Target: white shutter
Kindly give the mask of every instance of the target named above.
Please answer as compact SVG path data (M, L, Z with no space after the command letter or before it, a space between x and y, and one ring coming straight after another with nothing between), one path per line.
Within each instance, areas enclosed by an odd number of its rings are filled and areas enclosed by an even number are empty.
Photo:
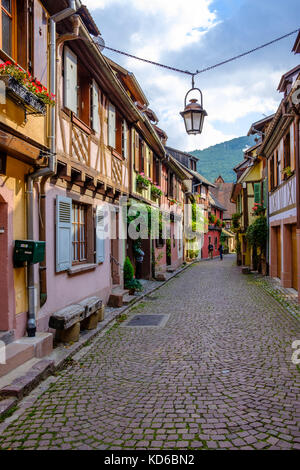
M106 239L105 234L105 215L104 210L101 206L97 206L96 211L96 263L103 263L105 260L105 243Z
M100 128L99 107L99 90L96 82L93 79L92 86L92 123L93 129L96 133L100 133Z
M126 160L128 157L128 128L126 120L123 120L123 125L124 143L124 151L123 155Z
M64 197L57 196L56 203L56 272L61 272L70 269L72 265L72 199Z
M77 95L77 56L67 47L65 47L64 58L64 105L70 110L77 114L78 110Z
M110 103L109 102L108 115L108 145L114 148L116 147L116 111L115 106Z

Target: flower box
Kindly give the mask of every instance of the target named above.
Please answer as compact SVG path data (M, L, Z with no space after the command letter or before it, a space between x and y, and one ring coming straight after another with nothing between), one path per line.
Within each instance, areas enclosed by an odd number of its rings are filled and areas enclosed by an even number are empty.
M151 187L151 196L155 199L159 199L161 198L163 193L162 194L162 190L157 186L153 185Z
M25 87L18 82L14 77L7 75L0 76L0 80L4 82L6 87L6 94L16 103L23 106L28 113L29 114L38 114L45 115L46 109L46 105L37 97Z
M136 180L137 188L142 189L148 189L151 183L150 179L143 174L145 173L139 173Z
M140 189L146 189L144 190L148 189L149 185L149 183L148 185L145 181L137 180L137 187Z

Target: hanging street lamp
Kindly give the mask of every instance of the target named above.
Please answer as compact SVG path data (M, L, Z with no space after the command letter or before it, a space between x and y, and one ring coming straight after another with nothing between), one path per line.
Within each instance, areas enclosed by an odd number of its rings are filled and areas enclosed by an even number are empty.
M184 111L180 113L184 120L187 134L194 135L201 134L203 128L204 118L207 116L207 112L203 108L203 98L201 90L199 88L195 88L194 83L194 74L192 80L192 89L187 92L185 99L185 107ZM187 98L190 93L195 90L199 91L201 99L201 101L199 104L197 99L191 99L189 104L187 104Z

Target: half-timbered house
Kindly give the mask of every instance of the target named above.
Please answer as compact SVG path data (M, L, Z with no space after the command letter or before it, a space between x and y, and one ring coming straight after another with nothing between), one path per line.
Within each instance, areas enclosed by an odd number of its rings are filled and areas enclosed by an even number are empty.
M298 174L299 164L299 101L298 97L300 86L300 65L288 72L282 77L278 89L284 96L264 138L260 151L268 160L269 221L270 229L270 252L269 259L271 276L279 278L283 287L292 287L300 292L300 231L298 227L299 221L299 205L296 204L299 191L299 178Z

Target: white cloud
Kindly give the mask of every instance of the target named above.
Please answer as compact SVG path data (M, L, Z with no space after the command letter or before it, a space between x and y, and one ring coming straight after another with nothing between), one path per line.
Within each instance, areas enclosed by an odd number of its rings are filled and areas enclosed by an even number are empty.
M126 9L133 8L136 12L140 13L144 25L146 18L155 16L155 27L153 30L153 21L149 24L149 28L143 28L131 34L131 44L135 46L133 52L154 60L158 60L161 51L168 51L179 50L185 46L199 41L205 32L217 24L216 16L215 12L210 11L210 5L213 0L189 0L188 3L181 0L127 0ZM116 6L116 15L120 10L120 6L124 6L124 1L116 0L85 0L85 4L92 10L103 9L107 7ZM133 23L133 28L139 28L139 25Z
M156 112L160 121L158 125L166 131L169 136L169 145L184 150L201 149L245 134L249 128L254 114L258 116L275 112L281 97L276 90L281 76L287 70L279 70L274 60L256 63L254 56L212 71L197 77L196 84L203 90L204 107L208 113L204 126L203 134L195 137L186 135L183 121L179 113L183 110L185 93L192 87L190 77L146 64L142 62L119 55L113 54L112 58L135 74L150 103L150 107ZM150 60L169 64L182 69L195 70L222 59L222 49L218 32L220 28L208 36L212 39L211 48L202 40L218 23L219 19L212 7L213 0L126 0L85 0L85 4L89 7L96 18L100 30L105 26L104 38L108 46L112 46ZM244 36L234 30L231 37L239 43L242 51ZM227 36L227 42L231 45L230 31ZM226 25L226 21L223 25L223 32ZM109 50L105 52L110 57Z

